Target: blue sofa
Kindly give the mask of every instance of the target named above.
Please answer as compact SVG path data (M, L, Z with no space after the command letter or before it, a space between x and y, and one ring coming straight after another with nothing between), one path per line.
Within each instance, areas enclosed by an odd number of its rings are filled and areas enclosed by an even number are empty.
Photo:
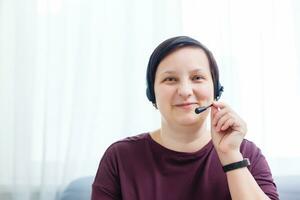
M60 200L87 200L91 199L91 186L94 179L95 178L91 176L87 176L87 177L78 178L70 183L63 192L61 197ZM278 190L280 197L281 200L300 200L300 176L283 176L281 177L276 177L274 178L277 185Z

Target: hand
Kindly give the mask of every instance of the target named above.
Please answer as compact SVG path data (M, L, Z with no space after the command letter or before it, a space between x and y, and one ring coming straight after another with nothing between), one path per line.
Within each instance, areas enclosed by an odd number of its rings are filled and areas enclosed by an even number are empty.
M218 154L220 160L223 166L230 163L239 161L243 159L243 158L240 152L240 146L245 136L247 131L246 124L229 106L224 103L214 101L211 110L211 128L212 140L215 148Z

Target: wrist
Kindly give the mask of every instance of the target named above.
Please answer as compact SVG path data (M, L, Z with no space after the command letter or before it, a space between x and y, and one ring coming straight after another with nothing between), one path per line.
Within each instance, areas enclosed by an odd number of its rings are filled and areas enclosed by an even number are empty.
M243 160L237 162L231 163L227 165L223 166L223 171L226 173L230 171L232 171L238 169L244 168L250 165L250 162L248 158L244 158Z
M222 153L224 152L218 152L218 156L220 161L222 165L223 166L227 165L231 163L237 162L243 160L243 155L238 151L234 151L230 152Z

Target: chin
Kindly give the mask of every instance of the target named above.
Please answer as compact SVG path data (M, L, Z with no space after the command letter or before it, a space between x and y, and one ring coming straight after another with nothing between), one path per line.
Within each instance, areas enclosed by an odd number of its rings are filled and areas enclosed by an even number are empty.
M198 118L194 116L192 117L181 117L176 119L176 121L178 124L187 126L192 125L199 124L201 120L201 119Z
M201 124L206 120L207 116L207 114L203 113L199 115L193 114L195 113L190 113L190 114L178 116L175 119L175 120L178 124L183 125L189 126L189 125L193 126L191 125Z

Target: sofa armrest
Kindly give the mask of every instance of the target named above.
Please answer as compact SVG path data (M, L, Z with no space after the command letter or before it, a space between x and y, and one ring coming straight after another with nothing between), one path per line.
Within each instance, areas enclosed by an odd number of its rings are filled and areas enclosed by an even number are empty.
M88 177L84 177L76 179L69 184L65 189L62 194L60 200L87 200L91 199L92 184L94 179L94 177L92 176L86 176Z

